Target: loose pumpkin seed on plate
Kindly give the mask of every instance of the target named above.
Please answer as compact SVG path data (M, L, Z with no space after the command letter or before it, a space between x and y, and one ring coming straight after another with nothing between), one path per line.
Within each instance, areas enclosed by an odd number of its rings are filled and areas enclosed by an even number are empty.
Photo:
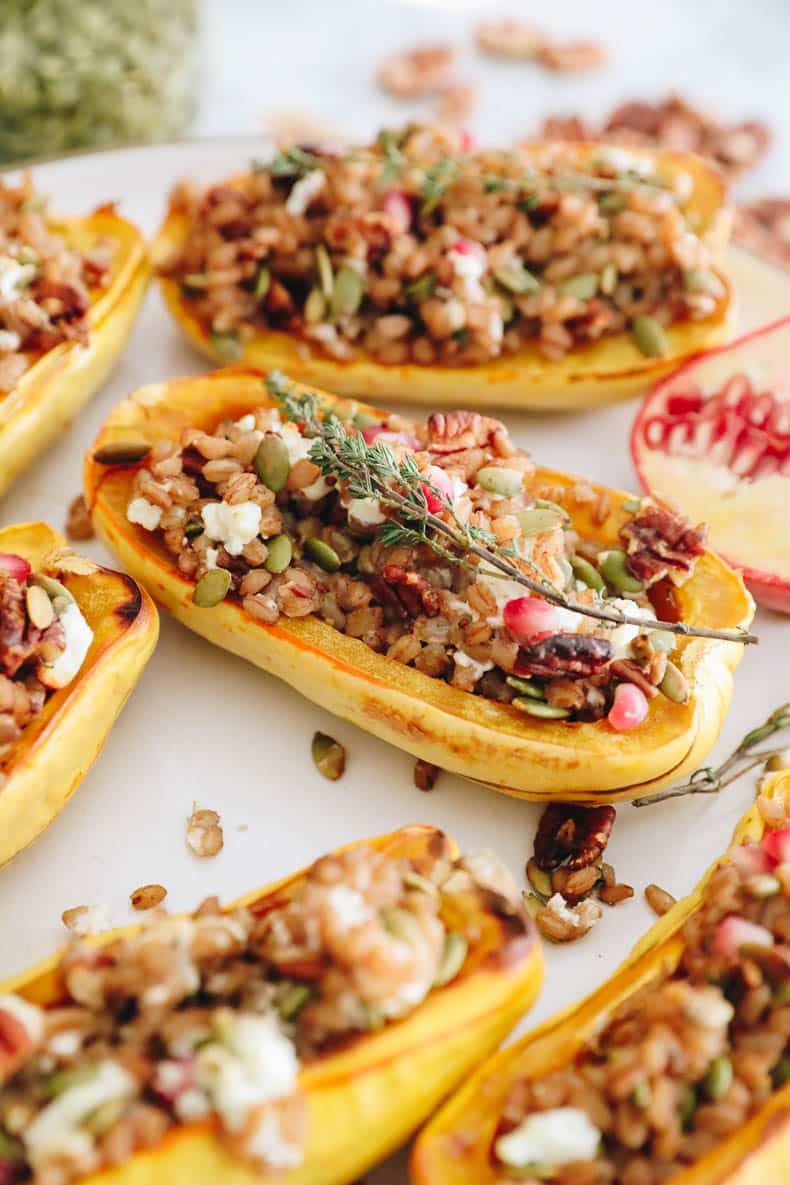
M334 738L317 730L313 737L311 749L313 761L319 772L329 780L337 780L343 775L346 765L346 749Z

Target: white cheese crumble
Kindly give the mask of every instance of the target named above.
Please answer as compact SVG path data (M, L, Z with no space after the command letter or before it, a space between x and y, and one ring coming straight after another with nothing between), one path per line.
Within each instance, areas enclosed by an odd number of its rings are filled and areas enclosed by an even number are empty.
M64 687L71 682L81 668L94 637L93 632L75 601L69 601L64 603L57 615L65 635L65 648L52 663L40 664L39 677L46 687L55 689Z
M302 435L294 425L284 424L280 434L286 446L291 466L295 465L300 460L307 459L313 442Z
M18 350L21 344L21 338L19 334L13 331L7 330L0 330L0 351L9 352L14 352Z
M207 537L212 540L222 542L229 555L238 556L242 551L245 545L256 538L261 520L261 507L256 503L248 501L235 504L223 502L210 502L203 507L201 513Z
M484 673L492 669L495 664L491 661L479 662L462 650L456 650L452 656L454 661L457 666L468 669L472 672L475 681L479 680Z
M79 1051L82 1045L82 1036L77 1030L67 1030L55 1034L47 1043L48 1050L56 1057L64 1059L74 1057Z
M323 497L329 492L331 488L325 477L321 474L313 483L299 491L306 498L311 501L316 501Z
M129 522L140 525L149 532L157 529L160 523L163 510L143 497L139 496L132 499L129 503L126 514Z
M347 930L365 923L373 917L373 911L359 891L342 884L332 887L327 894L327 904L341 929Z
M380 525L386 521L386 515L382 512L380 502L376 497L351 498L345 505L349 516L354 518L355 522L364 526Z
M10 1015L22 1025L31 1041L35 1044L42 1038L44 1030L43 1010L18 995L9 993L0 995L0 1013L5 1013Z
M613 659L623 659L629 657L631 643L642 631L639 626L628 624L621 624L606 632L605 636L612 644L614 648ZM613 598L607 601L607 606L644 620L652 619L652 612L648 609L640 607L637 603L628 598Z
M37 265L30 263L22 263L10 256L0 256L0 302L9 303L19 299L37 274Z
M487 266L486 256L483 251L462 252L450 247L447 256L453 269L455 276L461 280L465 297L471 301L483 301L487 298L481 283L481 278L485 274Z
M252 1108L290 1094L295 1087L299 1065L294 1046L272 1015L237 1014L227 1011L216 1018L221 1040L204 1045L198 1052L198 1082L208 1094L229 1132L238 1131L243 1127Z
M254 414L248 413L235 422L235 426L244 432L248 432L254 430L256 421Z
M286 202L286 209L290 214L299 215L304 214L311 203L323 189L326 180L324 172L318 168L308 173L293 184Z
M515 1129L498 1138L495 1145L496 1155L502 1163L518 1168L534 1164L546 1168L555 1168L572 1162L596 1159L601 1137L599 1129L594 1125L585 1111L572 1107L560 1107L530 1115Z
M136 1088L135 1080L116 1062L106 1061L98 1064L94 1075L87 1081L75 1084L64 1091L41 1111L22 1136L34 1174L46 1163L59 1159L77 1163L90 1157L94 1143L94 1135L81 1127L88 1116L105 1103L133 1098Z
M205 552L205 562L207 570L212 570L217 568L218 564L217 564L219 552L219 549L215 548L207 548Z

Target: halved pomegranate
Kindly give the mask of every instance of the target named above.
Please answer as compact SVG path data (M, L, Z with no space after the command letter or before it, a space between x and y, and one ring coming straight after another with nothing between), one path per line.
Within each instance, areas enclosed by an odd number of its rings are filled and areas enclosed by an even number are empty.
M631 431L631 453L639 479L647 493L676 505L690 520L709 524L711 545L744 574L744 579L758 602L790 614L790 533L786 524L790 498L790 315L748 335L730 345L698 357L655 386L644 400Z

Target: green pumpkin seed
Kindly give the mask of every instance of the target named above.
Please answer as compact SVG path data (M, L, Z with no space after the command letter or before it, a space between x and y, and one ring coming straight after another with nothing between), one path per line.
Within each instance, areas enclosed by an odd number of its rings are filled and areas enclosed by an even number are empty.
M107 442L94 452L93 460L99 464L122 466L137 464L148 456L151 450L151 445L145 442L125 441Z
M662 357L668 353L669 345L664 328L655 318L647 315L641 315L634 318L631 323L631 329L636 345L642 354L649 357Z
M320 289L327 301L331 300L333 293L334 277L333 270L329 254L326 248L322 243L316 247L315 254L320 286Z
M191 519L186 522L184 529L184 537L188 540L195 538L204 532L204 524L199 519Z
M256 452L254 463L257 474L261 481L270 489L276 493L283 489L287 481L290 470L290 460L287 446L281 436L273 433L267 433L261 441Z
M574 575L588 587L599 592L603 592L605 588L605 583L603 578L594 565L580 555L575 554L570 556L570 562Z
M534 919L540 910L545 907L545 903L541 897L534 893L528 892L522 892L522 902L528 914Z
M786 982L776 986L774 993L774 999L777 1006L783 1006L790 1003L790 982Z
M313 288L308 295L304 305L304 315L305 319L308 323L313 324L323 321L326 317L327 305L324 295L319 288Z
M526 868L527 877L530 884L537 894L546 899L550 898L553 894L552 882L550 873L545 870L540 868L533 857L528 862Z
M419 930L416 919L408 910L389 907L384 907L379 910L379 916L386 931L399 940L415 945L419 936Z
M356 427L362 430L367 428L382 425L381 417L372 413L360 411L356 413L353 418L353 422Z
M300 983L295 983L286 989L278 1004L278 1011L281 1018L286 1021L292 1019L310 999L312 991L308 985Z
M424 892L433 897L437 897L439 893L438 886L427 877L413 871L409 871L404 874L403 881L405 886Z
M258 271L255 283L255 295L259 300L263 300L266 296L269 290L271 278L269 269L265 266L261 266Z
M571 520L568 511L556 502L546 499L535 499L535 506L542 509L550 509L559 515L565 525L570 525Z
M690 1130L692 1121L697 1105L697 1100L696 1093L693 1087L688 1086L682 1096L679 1104L678 1113L681 1124L684 1131Z
M426 300L433 296L436 288L436 276L428 271L406 285L404 291L409 300L416 303Z
M303 551L309 558L327 572L335 572L341 567L341 560L337 553L328 543L318 537L311 537L304 541Z
M776 1090L790 1082L790 1057L785 1056L781 1058L777 1064L773 1069L771 1075L773 1085Z
M490 492L509 498L521 492L523 488L523 478L521 473L517 471L493 466L486 466L477 471L476 477L477 483Z
M605 295L612 295L617 287L619 276L616 266L612 263L608 263L604 267L601 274L600 283L600 290Z
M459 932L451 931L446 934L443 953L433 985L435 987L441 987L455 979L463 967L468 951L468 943L464 935Z
M83 1120L81 1126L93 1135L98 1136L105 1134L116 1125L127 1109L128 1101L124 1099L112 1099L99 1106Z
M540 290L541 286L540 281L519 262L505 267L500 267L494 270L493 274L498 283L508 291L517 294L523 294L534 293Z
M631 1100L634 1105L640 1108L645 1108L650 1104L652 1097L652 1093L650 1085L647 1081L643 1081L634 1089L631 1095Z
M521 694L535 700L545 700L544 692L542 688L526 678L511 675L506 677L506 683Z
M674 651L677 645L677 640L675 635L668 631L655 630L650 632L647 636L653 650L665 653L670 653Z
M597 294L599 283L599 276L595 273L581 273L567 279L558 285L558 291L562 296L571 297L581 301L591 300Z
M569 710L561 708L530 698L517 697L512 701L512 705L530 716L547 719L566 719L570 714Z
M22 1160L24 1157L24 1151L22 1145L7 1135L4 1131L0 1130L0 1158L10 1160Z
M693 268L683 271L683 280L686 291L697 293L705 293L715 297L722 296L722 283L715 274L707 270Z
M628 594L633 594L643 591L645 585L633 576L627 568L625 551L616 549L600 552L598 559L598 568L609 586L617 592Z
M555 561L562 574L563 580L563 586L564 590L571 590L574 585L574 573L568 560L565 556L560 554L555 557Z
M338 272L334 280L331 299L331 311L334 318L353 315L358 309L361 303L363 294L363 287L362 280L359 274L353 267L343 266Z
M689 698L689 689L687 681L676 665L668 660L665 674L659 686L660 692L674 703L685 704Z
M598 200L598 206L600 211L609 214L620 212L626 207L626 197L622 192L616 191L610 191L599 195Z
M564 523L566 517L554 509L539 507L534 507L520 512L516 516L521 527L521 534L526 537L532 537L547 531L553 530Z
M224 333L216 332L211 333L211 343L214 350L222 360L230 362L238 360L242 352L242 345L237 335L229 332Z
M714 1101L722 1099L728 1092L732 1084L734 1076L732 1061L726 1055L720 1055L712 1060L704 1081L705 1089L709 1098Z
M199 607L213 607L224 600L231 586L232 581L230 572L223 568L215 568L206 572L197 583L193 592L193 603Z
M346 750L336 739L317 730L313 737L311 747L311 752L314 763L319 772L328 780L337 781L343 774L346 767Z
M33 578L35 584L42 588L50 599L57 614L68 604L74 603L75 599L69 590L59 580L43 574L36 574Z
M48 1098L56 1098L72 1087L85 1084L95 1079L99 1068L94 1064L87 1064L68 1069L57 1071L49 1076L42 1085L43 1091Z
M293 546L290 537L285 534L280 534L266 541L267 554L264 566L267 571L274 574L278 574L286 570L291 562L293 554Z

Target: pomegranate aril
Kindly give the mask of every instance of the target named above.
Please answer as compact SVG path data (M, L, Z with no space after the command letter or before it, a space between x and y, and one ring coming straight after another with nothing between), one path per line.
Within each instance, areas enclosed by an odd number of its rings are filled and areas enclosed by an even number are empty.
M525 596L512 599L505 604L503 611L503 618L506 629L517 642L525 643L539 640L557 631L560 626L560 619L553 605L536 597Z
M607 718L611 726L617 731L627 731L639 726L644 721L649 709L648 701L641 689L630 683L622 683L617 686L614 696L614 701Z
M770 860L777 864L790 863L790 827L776 830L767 831L763 840L763 847Z
M0 553L0 571L20 582L26 581L32 570L29 562L21 556L11 553Z
M413 208L408 196L400 190L391 190L384 197L382 204L383 211L396 222L402 233L406 232L411 228L413 217Z
M735 845L730 849L729 854L730 859L741 875L745 878L755 875L759 875L769 872L772 865L769 856L761 844L753 842Z
M756 946L769 947L774 945L773 933L763 927L740 917L731 914L720 923L714 941L714 948L717 953L731 957L737 957L742 947L747 946Z

